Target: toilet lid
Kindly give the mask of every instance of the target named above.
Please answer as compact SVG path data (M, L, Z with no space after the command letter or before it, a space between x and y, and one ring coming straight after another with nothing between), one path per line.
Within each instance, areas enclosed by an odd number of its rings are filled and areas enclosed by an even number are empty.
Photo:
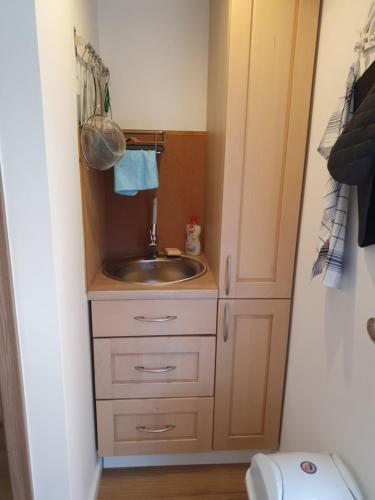
M301 453L280 453L272 456L272 460L276 463L281 472L283 485L283 500L353 500L354 498L343 478L329 454Z
M258 454L253 457L251 466L246 476L246 484L249 496L253 500L362 500L359 490L348 470L342 462L328 454L308 453L294 453Z

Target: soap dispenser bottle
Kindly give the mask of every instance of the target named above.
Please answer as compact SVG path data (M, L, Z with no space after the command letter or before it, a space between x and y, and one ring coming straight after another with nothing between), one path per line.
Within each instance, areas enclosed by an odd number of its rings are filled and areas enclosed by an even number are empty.
M189 224L186 225L186 235L185 252L187 255L196 256L200 255L201 251L201 244L199 239L201 232L201 226L198 222L198 216L193 215Z

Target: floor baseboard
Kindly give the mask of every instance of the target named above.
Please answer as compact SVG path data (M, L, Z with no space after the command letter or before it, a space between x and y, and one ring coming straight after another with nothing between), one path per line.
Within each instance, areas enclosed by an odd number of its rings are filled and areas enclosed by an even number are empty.
M96 500L98 496L101 478L102 470L102 459L98 457L97 462L95 468L94 476L93 478L89 496L89 500Z
M213 464L238 463L250 463L252 456L259 451L249 450L240 450L236 451L218 451L203 453L175 454L153 455L119 456L103 457L103 468L109 468L136 467L159 466L188 465Z

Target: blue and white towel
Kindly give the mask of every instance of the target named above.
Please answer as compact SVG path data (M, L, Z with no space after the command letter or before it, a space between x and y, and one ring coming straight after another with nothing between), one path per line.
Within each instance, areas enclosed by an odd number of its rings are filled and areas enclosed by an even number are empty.
M327 183L324 199L324 207L315 258L312 270L312 278L323 273L323 282L327 287L336 288L341 288L344 266L344 254L345 236L349 203L350 187L336 181L330 177ZM326 159L328 159L335 142L352 116L354 105L354 89L359 70L358 62L351 66L347 79L345 96L341 98L335 111L331 116L318 149L319 153Z

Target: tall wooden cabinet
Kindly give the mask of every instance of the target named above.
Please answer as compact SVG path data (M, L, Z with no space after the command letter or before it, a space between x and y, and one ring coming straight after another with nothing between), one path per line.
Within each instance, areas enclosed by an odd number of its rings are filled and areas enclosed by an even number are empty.
M207 202L205 252L219 284L219 306L214 425L214 449L277 447L278 443L292 285L308 124L320 0L211 0L208 109L209 161L207 179Z

